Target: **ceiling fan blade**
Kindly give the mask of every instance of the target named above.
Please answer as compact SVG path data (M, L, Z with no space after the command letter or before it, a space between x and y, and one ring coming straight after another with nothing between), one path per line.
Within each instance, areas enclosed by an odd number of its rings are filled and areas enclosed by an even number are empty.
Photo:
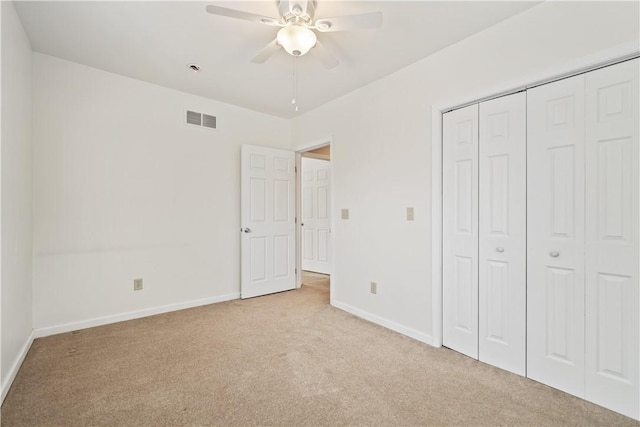
M316 41L316 44L312 51L313 57L315 55L325 68L330 69L336 67L339 63L339 61L331 51L318 41Z
M239 19L260 23L273 26L282 26L278 19L273 18L255 14L238 10L225 8L213 5L206 5L206 11L211 14L229 17Z
M281 46L277 44L277 39L275 39L262 49L251 61L255 63L263 63L279 50Z
M373 12L364 14L327 18L318 19L315 24L316 29L321 32L327 32L344 31L360 29L366 29L377 28L382 25L382 12Z

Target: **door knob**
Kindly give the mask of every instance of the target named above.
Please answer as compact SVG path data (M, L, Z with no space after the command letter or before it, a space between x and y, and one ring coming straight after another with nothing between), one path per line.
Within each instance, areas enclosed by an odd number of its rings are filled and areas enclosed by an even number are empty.
M555 251L552 251L548 254L552 257L554 257L554 258L559 256L559 252Z
M497 247L496 250L497 252L502 253L504 252L504 248L501 247Z
M244 228L244 233L251 233L252 230L249 228Z
M301 223L301 226L304 226L304 223Z

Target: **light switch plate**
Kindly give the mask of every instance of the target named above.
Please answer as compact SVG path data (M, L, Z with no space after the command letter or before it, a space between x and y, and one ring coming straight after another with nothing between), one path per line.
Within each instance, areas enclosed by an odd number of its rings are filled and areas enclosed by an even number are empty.
M342 209L341 212L341 218L344 219L349 219L349 209Z
M373 294L377 294L377 283L375 282L370 282L370 293Z
M414 219L414 208L412 207L407 207L407 220L409 221L413 221Z

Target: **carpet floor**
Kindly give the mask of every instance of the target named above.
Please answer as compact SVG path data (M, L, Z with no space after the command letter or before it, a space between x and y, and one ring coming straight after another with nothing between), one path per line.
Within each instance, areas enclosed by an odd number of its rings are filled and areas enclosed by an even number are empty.
M636 425L640 423L600 407L538 383L479 362L444 348L437 349L363 320L330 306L328 278L313 280L301 289L252 299L231 301L48 337L35 340L1 410L3 427L53 425L59 426L270 425L286 426L355 425Z

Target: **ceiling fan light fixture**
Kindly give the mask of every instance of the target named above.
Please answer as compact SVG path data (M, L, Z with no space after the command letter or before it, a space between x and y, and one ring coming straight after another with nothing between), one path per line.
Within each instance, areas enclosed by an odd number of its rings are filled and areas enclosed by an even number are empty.
M305 54L316 44L317 38L313 31L301 25L289 25L279 30L277 36L277 42L290 54L294 56L301 56Z
M316 24L316 26L319 30L324 31L325 31L331 28L331 23L328 21L318 21Z

